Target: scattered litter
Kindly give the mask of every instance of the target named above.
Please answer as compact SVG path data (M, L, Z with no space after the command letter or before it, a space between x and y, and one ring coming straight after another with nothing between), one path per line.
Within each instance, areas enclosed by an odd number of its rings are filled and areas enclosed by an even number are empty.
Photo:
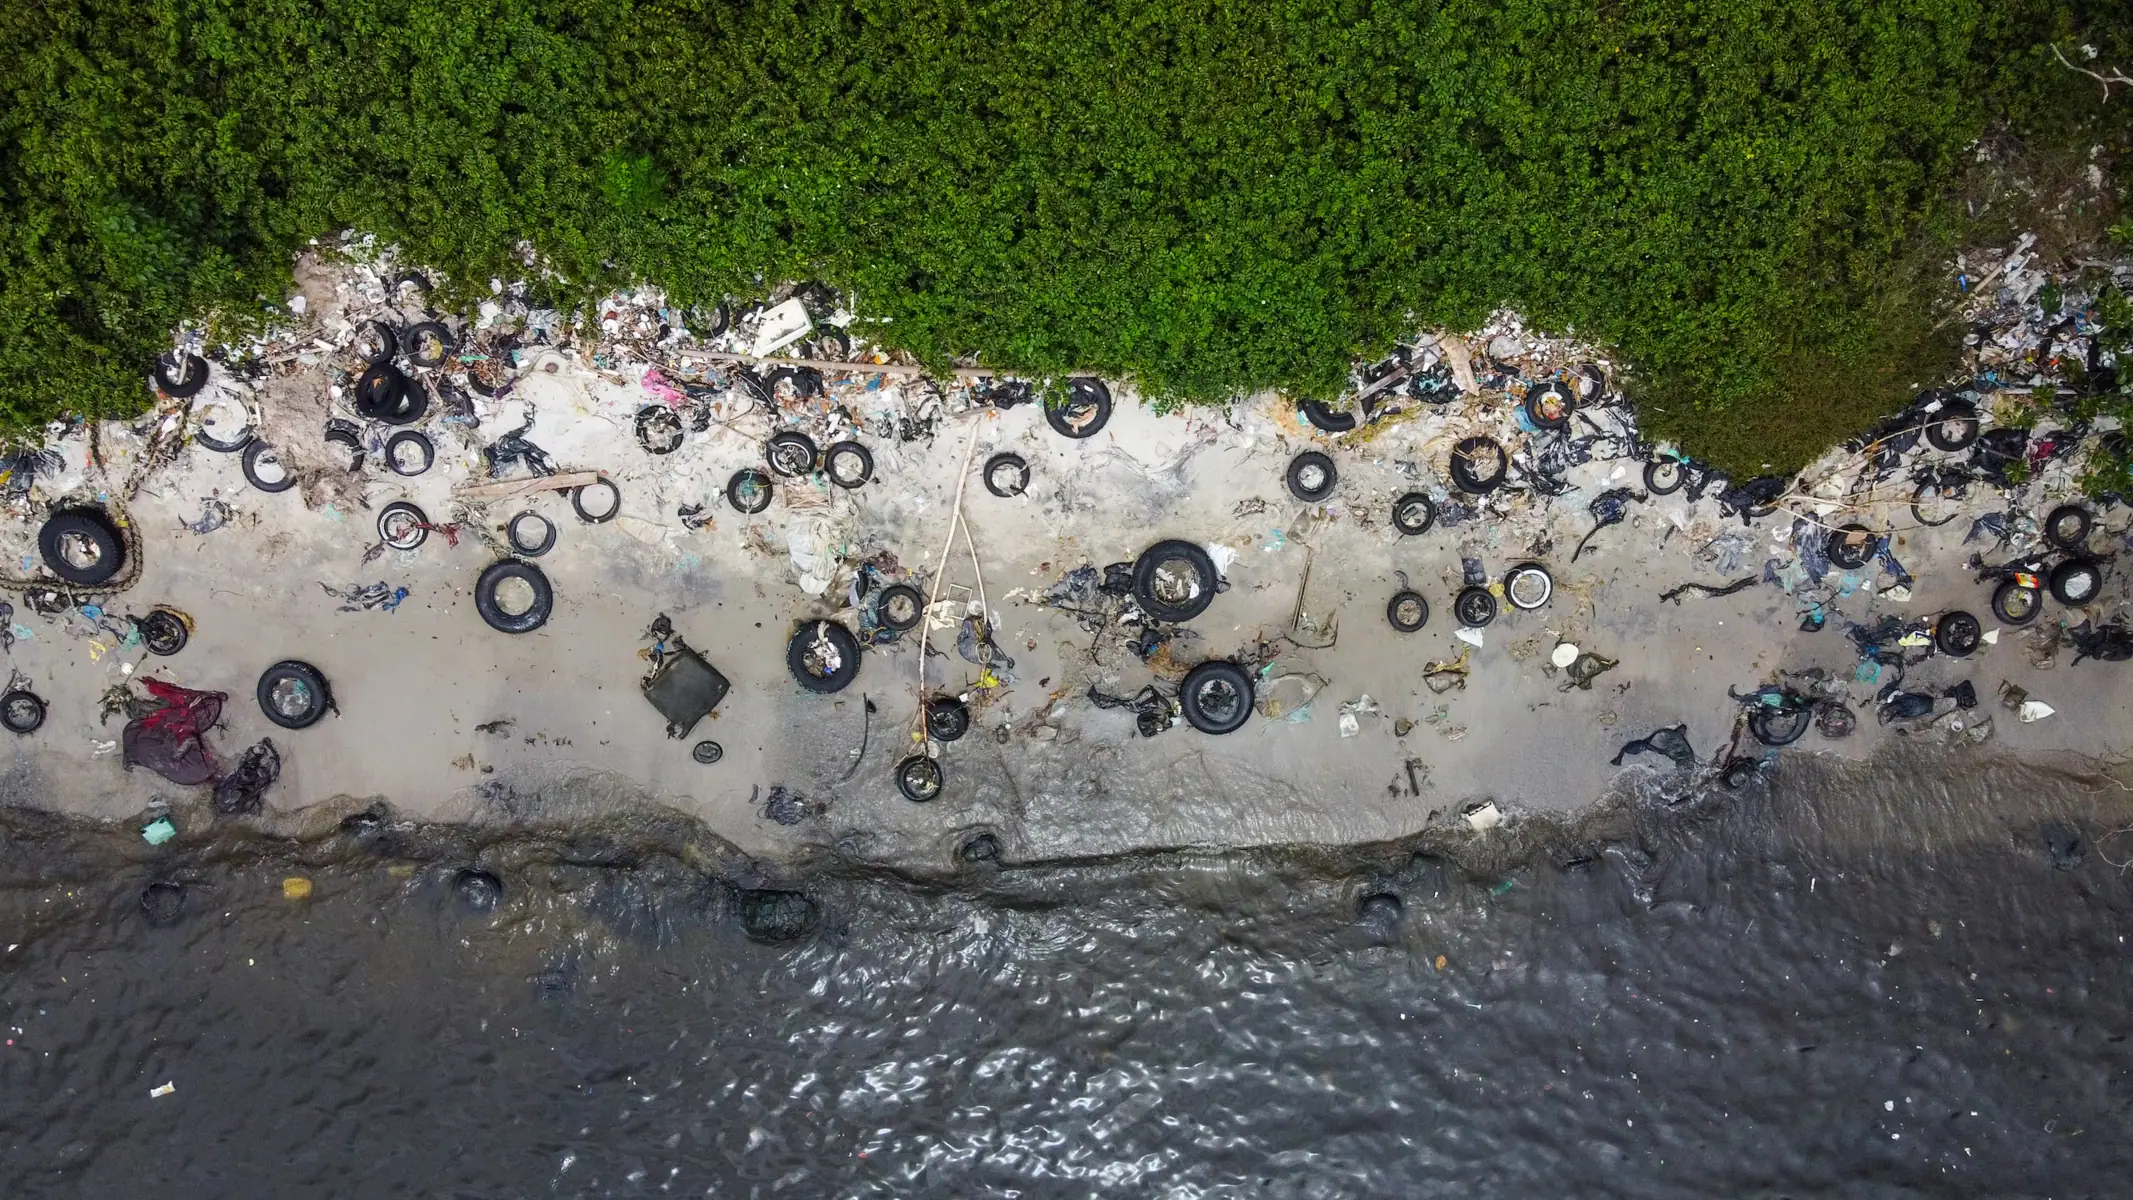
M1503 814L1495 802L1491 799L1466 810L1462 815L1466 824L1471 831L1482 832L1502 826L1504 819Z
M1696 765L1697 757L1686 735L1686 723L1677 726L1658 729L1648 736L1625 743L1611 761L1613 765L1620 766L1627 755L1649 753L1665 757L1673 761L1679 768L1690 769Z
M283 897L288 900L302 900L310 898L313 892L313 883L309 878L298 876L289 876L282 880L281 888Z
M1729 584L1717 585L1698 582L1688 582L1660 594L1659 599L1663 602L1670 601L1678 605L1682 596L1692 592L1709 597L1714 597L1734 594L1763 581L1763 575L1751 575Z
M2024 723L2032 723L2054 714L2056 710L2051 706L2043 702L2034 700L2027 700L2019 705L2018 714L2020 721Z
M1580 653L1579 649L1574 643L1562 642L1557 645L1551 653L1550 660L1557 669L1564 669L1570 667L1577 659Z
M150 1090L149 1095L153 1098L159 1098L173 1094L176 1090L174 1082L167 1082Z
M277 780L280 769L280 759L271 739L263 739L242 753L236 767L226 776L216 782L213 799L215 810L223 815L247 815L259 813L263 806L263 793Z
M1454 631L1455 638L1475 648L1481 648L1484 644L1484 635L1481 629L1469 627L1462 627Z
M1339 728L1341 738L1356 737L1360 733L1359 715L1375 715L1380 713L1379 707L1369 694L1364 693L1356 700L1343 703L1340 707Z
M381 580L369 585L352 584L343 589L336 589L320 580L319 585L328 596L344 601L337 611L348 613L377 609L388 612L394 611L410 594L406 587L391 587Z
M159 816L145 824L141 830L141 836L150 846L159 846L171 840L177 833L176 827L167 816Z

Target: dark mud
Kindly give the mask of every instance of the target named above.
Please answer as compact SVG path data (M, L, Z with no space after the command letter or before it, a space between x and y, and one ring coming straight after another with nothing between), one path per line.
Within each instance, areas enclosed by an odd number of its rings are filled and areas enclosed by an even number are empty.
M416 828L380 815L305 842L241 835L150 850L131 836L16 810L0 829L0 1025L0 1194L12 1196L1221 1196L2123 1196L2133 1163L2133 960L2127 792L2105 780L2041 765L1919 756L1851 766L1802 760L1742 791L1678 804L1625 800L1579 828L1492 835L1468 854L1404 846L1029 866L961 831L930 880L831 862L788 873L749 863L684 825L626 821L565 836Z

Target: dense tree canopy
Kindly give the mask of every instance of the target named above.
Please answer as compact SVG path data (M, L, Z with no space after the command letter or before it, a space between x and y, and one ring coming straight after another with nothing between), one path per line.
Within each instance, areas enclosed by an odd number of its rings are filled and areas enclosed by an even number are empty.
M766 279L820 278L855 291L887 340L934 359L969 353L1028 369L1091 368L1133 376L1158 397L1206 401L1265 386L1334 391L1349 363L1421 324L1472 325L1500 304L1615 347L1635 368L1652 419L1738 461L1747 430L1769 455L1796 457L1882 408L1936 352L1930 326L1969 146L1996 123L2080 131L2100 110L2093 86L2053 65L2048 39L2124 41L2121 6L2074 0L1328 0L1280 3L1186 0L43 0L0 9L0 409L14 429L63 411L118 412L144 401L142 371L179 321L213 311L238 321L284 295L292 252L307 239L350 227L375 233L463 280L522 274L516 248L532 244L571 289L649 278L688 298L760 292Z

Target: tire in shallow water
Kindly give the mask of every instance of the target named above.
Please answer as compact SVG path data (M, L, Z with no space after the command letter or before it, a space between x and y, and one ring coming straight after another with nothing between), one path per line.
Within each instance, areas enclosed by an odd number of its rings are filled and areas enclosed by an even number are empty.
M489 872L471 869L458 872L453 885L454 894L460 904L472 913L487 913L492 911L502 902L504 889L500 880Z
M2023 626L2034 620L2042 608L2040 590L2012 580L2001 582L1994 592L1991 601L1991 609L1999 619L2012 626Z
M168 929L178 924L183 916L185 905L185 891L181 885L170 882L155 882L143 889L139 903L144 920L153 929Z
M861 666L860 647L854 634L840 624L825 619L804 623L788 642L787 661L791 676L806 690L822 694L839 692L850 685L857 677Z
M1975 651L1981 643L1983 633L1980 621L1972 614L1962 611L1952 611L1942 615L1935 624L1933 636L1936 647L1943 653L1953 657L1964 657Z
M1254 692L1250 674L1235 663L1212 659L1195 667L1187 674L1180 687L1179 702L1185 719L1195 730L1212 735L1228 734L1240 728L1249 720L1253 710Z
M1436 513L1434 504L1426 493L1412 492L1403 495L1394 502L1391 517L1393 525L1403 536L1414 536L1426 532L1433 525Z
M2079 551L2093 525L2093 516L2087 508L2076 504L2066 504L2054 508L2043 521L2042 530L2046 540L2062 550Z
M988 459L983 469L983 480L988 491L997 497L1008 498L1022 494L1026 491L1031 475L1030 469L1023 458L1012 453L999 453Z
M771 478L759 469L747 468L736 472L729 480L725 490L725 495L729 503L736 511L750 515L760 513L767 509L773 497L773 484Z
M2100 568L2092 561L2076 558L2060 564L2052 570L2048 582L2050 592L2054 600L2069 607L2083 607L2093 602L2100 593L2102 577Z
M120 572L125 562L125 544L114 522L100 509L81 507L61 510L50 517L39 530L38 545L44 564L61 579L70 584L92 586L107 582Z
M330 688L322 673L309 663L298 660L285 660L271 666L260 676L255 689L255 697L264 715L272 722L286 729L301 730L317 723L331 706Z
M883 626L893 631L901 633L917 626L925 610L926 602L922 593L914 587L906 584L895 584L885 589L876 600L875 609L877 618Z
M1319 451L1307 451L1296 456L1286 470L1286 484L1293 496L1308 503L1316 503L1331 496L1337 482L1337 469L1331 457Z
M1402 632L1414 632L1423 628L1427 621L1429 613L1427 602L1419 593L1404 590L1393 594L1387 605L1387 618L1392 627Z
M499 632L522 634L540 629L551 616L554 602L552 587L544 572L532 564L516 559L502 559L488 566L478 578L474 594L477 610L484 621ZM507 611L499 600L499 590L513 582L523 582L531 591L531 601L523 610Z
M1471 586L1462 590L1455 599L1454 614L1463 626L1474 628L1484 627L1494 620L1498 612L1498 603L1495 597L1488 589L1478 586Z
M1154 619L1173 623L1193 620L1211 605L1219 584L1219 576L1207 551L1197 544L1179 539L1168 539L1152 546L1137 559L1133 569L1133 592L1141 607ZM1189 580L1179 578L1181 574L1190 576Z

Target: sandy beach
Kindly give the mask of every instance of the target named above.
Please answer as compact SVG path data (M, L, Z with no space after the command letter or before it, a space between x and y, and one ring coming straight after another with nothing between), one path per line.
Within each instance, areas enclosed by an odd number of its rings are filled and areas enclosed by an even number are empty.
M10 800L123 823L167 803L182 837L208 836L217 818L309 826L381 800L406 817L504 823L565 820L634 805L677 810L750 853L777 860L827 852L888 864L936 864L981 830L1012 860L1071 858L1149 848L1371 842L1454 821L1487 800L1505 815L1578 809L1626 781L1672 795L1710 786L1730 755L1765 760L1781 754L1741 733L1738 694L1817 668L1858 721L1849 737L1810 730L1784 752L1864 756L1899 736L2018 753L2106 757L2123 748L2131 690L2118 663L2079 661L2061 630L2108 617L2127 597L2116 572L2079 608L2050 601L2026 629L1996 619L1975 568L2049 548L2034 524L2073 491L2074 461L2048 461L2020 488L1973 487L1946 525L1920 526L1908 474L1862 486L1864 456L1836 449L1753 520L1722 509L1714 487L1649 496L1627 406L1584 397L1560 437L1520 416L1524 393L1593 361L1568 344L1517 333L1519 377L1477 343L1419 338L1414 360L1462 386L1444 403L1407 399L1350 433L1323 433L1280 397L1160 415L1116 382L1114 414L1093 438L1060 437L1038 404L975 404L968 382L832 372L822 395L743 396L730 372L673 338L632 359L626 338L525 342L508 355L507 390L424 418L436 462L412 478L385 469L374 424L362 469L320 435L326 418L349 418L350 322L378 312L375 275L313 266L298 273L315 344L251 380L218 362L205 392L136 421L66 431L5 524L18 567L10 665L49 708L42 728L7 742ZM230 695L209 742L223 764L270 735L283 764L259 817L216 817L205 794L121 763L123 714L100 716L101 700L147 676ZM1207 547L1226 586L1144 660L1129 646L1146 628L1058 607L1057 586L1174 537ZM923 687L915 629L867 649L855 683L831 696L797 687L785 656L796 623L829 617L859 631L868 610L851 602L861 566L938 591ZM59 501L104 504L129 524L130 585L43 613L30 603L43 516ZM1089 691L1128 698L1208 658L1246 661L1262 707L1238 733L1212 737L1184 723L1141 737L1134 710L1098 707ZM1874 694L1897 677L1862 657L1854 626L1927 620L1956 609L1979 617L1985 644L1960 657L1911 646L1900 690L1934 697L1969 680L1978 703L1884 723ZM475 612L474 581L505 549L503 522L529 508L555 523L556 545L535 561L554 586L553 616L528 634L499 633ZM482 451L532 417L526 434L564 471L598 471L622 496L613 520L581 521L564 492L471 503L463 489L492 481ZM874 475L860 488L778 478L765 512L740 513L722 494L736 470L764 467L766 439L781 427L867 446ZM677 740L640 692L658 616L733 683L714 715ZM183 438L220 397L251 406L301 484L272 494L247 484L241 458ZM946 786L931 804L906 801L892 774L913 743L921 695L967 696L970 732L936 748ZM260 671L290 657L318 666L339 710L306 730L277 729L253 699ZM1510 485L1477 498L1450 485L1451 446L1485 434L1511 450ZM648 453L635 429L646 406L675 408L687 389L710 417L671 453ZM1831 528L1853 522L1888 538L1886 558L1809 579ZM158 604L192 618L190 643L170 658L149 654L125 619ZM375 554L378 509L404 499L440 525L416 549ZM1656 753L1610 762L1625 743L1682 723L1699 767L1684 772ZM1329 453L1339 477L1316 504L1294 496L1283 475L1305 450ZM1476 566L1500 598L1492 623L1462 633L1453 602ZM1552 575L1553 593L1532 612L1501 601L1505 572L1530 561ZM983 487L980 464L1005 451L1027 461L1027 492L1003 498ZM984 666L956 650L963 618L990 611L999 658ZM1412 537L1392 526L1393 500L1419 490L1436 501L1436 523ZM1405 581L1431 608L1419 631L1393 629L1385 605ZM2105 560L2125 534L2117 512L2099 515L2085 552ZM1580 688L1556 665L1584 652L1615 662ZM2003 681L2056 711L2028 722L2001 701ZM1594 532L1593 502L1624 488L1625 519ZM1972 460L1919 442L1903 468ZM1543 441L1575 446L1569 462L1533 468ZM1666 593L1687 582L1720 586L1754 578L1732 594ZM708 766L690 754L706 738L724 751ZM377 583L384 603L346 602Z

